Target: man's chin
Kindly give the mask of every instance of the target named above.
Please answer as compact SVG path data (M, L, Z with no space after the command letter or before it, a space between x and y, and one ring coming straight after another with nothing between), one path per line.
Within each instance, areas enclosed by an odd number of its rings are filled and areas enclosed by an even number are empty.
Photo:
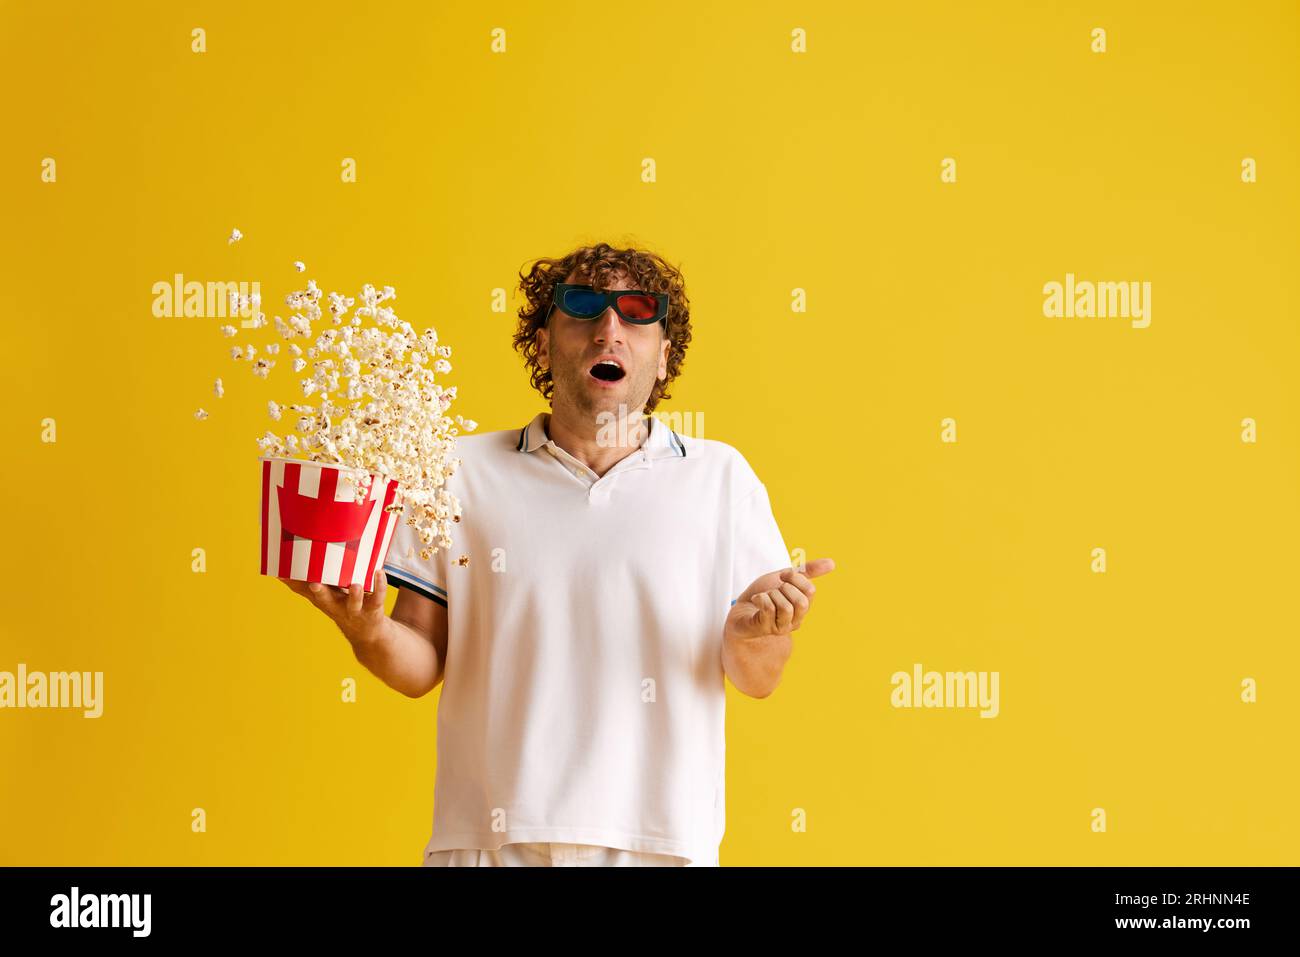
M648 395L638 403L629 399L627 387L613 388L595 388L588 385L573 396L573 405L580 413L594 418L601 415L630 415L648 400Z

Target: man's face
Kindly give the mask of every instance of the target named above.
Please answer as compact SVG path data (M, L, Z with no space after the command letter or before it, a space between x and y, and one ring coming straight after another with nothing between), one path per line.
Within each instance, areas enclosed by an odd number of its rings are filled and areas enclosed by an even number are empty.
M540 364L550 370L554 386L553 403L570 406L580 413L594 418L601 412L619 413L622 404L630 415L642 408L649 397L657 380L666 378L670 340L665 336L663 322L646 325L625 322L610 305L600 316L590 320L576 319L557 306L552 309L547 328L538 331L538 357ZM612 358L623 371L618 378L601 378L591 373L600 359ZM625 274L621 274L609 284L609 289L633 289ZM565 282L573 284L591 284L575 272L566 277ZM602 375L613 376L618 374L602 369Z

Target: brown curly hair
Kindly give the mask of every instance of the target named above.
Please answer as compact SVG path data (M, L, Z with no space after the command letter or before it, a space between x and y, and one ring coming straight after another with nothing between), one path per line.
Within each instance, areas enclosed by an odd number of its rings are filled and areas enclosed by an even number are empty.
M680 371L691 335L689 302L680 270L652 252L634 248L616 248L602 242L592 246L583 246L560 258L543 258L536 260L528 271L520 271L520 287L527 302L519 309L519 323L513 337L513 346L522 354L533 385L549 402L554 389L550 370L541 368L538 363L537 331L543 327L551 304L554 286L576 271L576 276L599 290L624 270L633 288L651 292L669 293L669 307L665 322L665 335L670 341L666 379L656 381L643 411L652 412L660 400L670 398L668 387Z

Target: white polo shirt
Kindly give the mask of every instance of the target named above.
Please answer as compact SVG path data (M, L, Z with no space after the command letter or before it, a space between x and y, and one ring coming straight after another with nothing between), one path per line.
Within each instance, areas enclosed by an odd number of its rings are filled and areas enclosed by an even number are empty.
M790 565L789 553L773 517L765 487L737 449L717 440L680 437L652 416L646 441L601 477L554 444L545 432L550 413L541 412L523 429L464 435L456 441L461 465L448 484L462 504L462 521L452 525L454 545L423 562L413 528L399 523L384 565L389 583L419 592L448 607L448 648L439 707L433 830L425 852L463 848L495 849L515 841L589 844L686 857L695 865L716 864L725 825L725 698L721 646L725 616L739 593L761 575Z

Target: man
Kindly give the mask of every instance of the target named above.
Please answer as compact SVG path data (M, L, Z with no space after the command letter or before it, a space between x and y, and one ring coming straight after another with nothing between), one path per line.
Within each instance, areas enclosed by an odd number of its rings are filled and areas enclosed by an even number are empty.
M535 386L552 407L521 428L458 437L460 466L448 484L463 508L453 547L423 561L413 527L400 524L372 592L286 581L339 624L360 662L388 685L416 698L444 682L439 704L434 823L425 865L716 865L725 822L724 677L745 694L763 699L775 689L815 590L810 579L834 569L830 558L793 569L764 487L739 451L720 441L679 436L651 413L677 374L692 332L681 272L650 252L599 245L536 263L520 283L527 299L514 337ZM387 582L401 588L390 618L383 613Z

